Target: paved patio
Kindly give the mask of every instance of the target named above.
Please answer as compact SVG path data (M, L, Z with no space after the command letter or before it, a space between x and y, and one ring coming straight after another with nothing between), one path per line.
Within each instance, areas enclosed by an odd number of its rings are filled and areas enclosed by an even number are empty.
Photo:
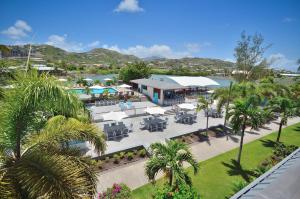
M193 124L187 124L175 123L174 119L174 115L166 115L162 118L168 118L168 123L166 128L162 131L151 132L147 130L140 129L141 125L140 124L143 120L143 118L149 117L149 115L129 118L126 118L122 120L125 125L133 124L133 132L128 134L130 136L119 139L120 140L107 141L107 149L105 153L107 154L115 152L120 151L138 146L144 146L146 149L152 143L159 142L163 142L168 139L193 132L204 129L206 129L206 118L203 111L198 112L197 122ZM216 126L224 123L224 118L209 118L209 126ZM112 122L101 122L95 124L101 129L103 129L104 124ZM93 157L99 156L91 149L87 154ZM166 109L171 109L171 107L163 107ZM88 146L91 148L93 146Z
M117 168L103 172L98 174L98 179L99 181L97 187L98 192L102 191L111 186L115 183L120 183L122 182L126 184L132 189L134 189L148 183L148 179L145 174L145 167L146 159L141 161L137 162ZM210 138L210 141L208 142L195 143L190 147L193 154L197 161L202 161L213 157L235 148L239 146L239 136L233 136L228 139L225 135L224 137L214 138ZM185 125L180 126L170 127L165 132L147 133L153 135L153 137L151 137L152 141L157 140L161 140L161 138L165 138L171 135L175 135L180 133L182 129L195 129L200 128L205 124L204 120L202 122L195 124L189 128L185 127ZM272 123L265 125L265 128L262 128L257 131L252 131L252 133L247 133L244 140L244 143L247 143L262 137L275 131L278 129L278 124L272 122ZM139 132L143 135L138 135L142 140L139 142L144 143L148 143L145 136L146 132ZM300 122L300 118L289 119L288 125L291 125ZM209 124L218 123L223 123L223 119L212 119ZM129 138L125 139L121 141L122 145L126 143L132 143L128 140L131 140L130 135ZM204 119L201 113L199 113L200 117L199 118L200 121ZM109 143L109 147L114 145ZM161 174L157 176L158 178L162 176Z

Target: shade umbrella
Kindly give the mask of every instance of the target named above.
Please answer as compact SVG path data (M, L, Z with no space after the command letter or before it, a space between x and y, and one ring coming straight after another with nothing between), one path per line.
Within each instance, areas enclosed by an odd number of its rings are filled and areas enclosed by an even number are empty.
M146 112L149 114L153 115L160 114L164 114L166 110L160 107L148 107L145 109L145 113Z
M93 81L93 79L87 78L86 78L82 80L89 81Z
M120 88L131 88L132 86L125 84L123 84L116 87Z
M207 93L212 94L214 93L214 90L210 90L206 91Z
M106 88L99 85L95 85L88 88L93 89L101 89Z
M120 121L125 118L129 116L124 112L107 112L109 113L102 114L103 119L105 120L109 120Z
M113 80L109 78L105 78L104 81L111 81Z
M192 110L196 109L196 106L190 103L184 103L177 105L179 108L183 109Z

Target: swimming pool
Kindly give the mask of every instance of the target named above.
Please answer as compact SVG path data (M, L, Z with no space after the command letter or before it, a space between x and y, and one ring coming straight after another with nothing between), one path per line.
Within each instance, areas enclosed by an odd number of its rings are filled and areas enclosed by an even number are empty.
M105 90L109 90L107 91L111 94L114 94L119 91L115 90L117 89L111 88L104 88L100 89L90 89L90 93L93 94L102 94ZM86 94L86 89L82 88L77 88L79 89L70 89L69 91L76 94Z

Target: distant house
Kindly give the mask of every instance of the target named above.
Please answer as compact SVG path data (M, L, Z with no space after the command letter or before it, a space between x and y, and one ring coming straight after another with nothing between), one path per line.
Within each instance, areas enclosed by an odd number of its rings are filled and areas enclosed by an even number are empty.
M65 75L65 71L62 69L54 67L49 67L45 65L41 64L34 64L33 67L35 69L41 74L42 73L48 73L53 75L62 76L60 75Z

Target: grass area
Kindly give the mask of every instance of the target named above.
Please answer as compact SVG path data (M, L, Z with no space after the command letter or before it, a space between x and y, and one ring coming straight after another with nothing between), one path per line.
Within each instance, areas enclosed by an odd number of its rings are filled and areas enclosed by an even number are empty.
M232 188L234 182L243 180L250 181L251 175L251 171L266 158L272 154L273 144L276 139L277 133L273 133L254 141L244 145L242 157L241 168L238 167L232 160L236 158L238 149L235 149L200 163L200 169L198 175L193 175L191 168L187 168L193 181L193 185L200 194L202 199L216 199L227 198L233 194ZM281 140L284 143L288 145L295 145L300 146L300 123L288 127L283 130ZM151 193L154 193L155 187L151 184L147 184L133 191L133 197L136 199L144 199L151 198ZM155 186L159 186L163 183L164 179L159 179Z

